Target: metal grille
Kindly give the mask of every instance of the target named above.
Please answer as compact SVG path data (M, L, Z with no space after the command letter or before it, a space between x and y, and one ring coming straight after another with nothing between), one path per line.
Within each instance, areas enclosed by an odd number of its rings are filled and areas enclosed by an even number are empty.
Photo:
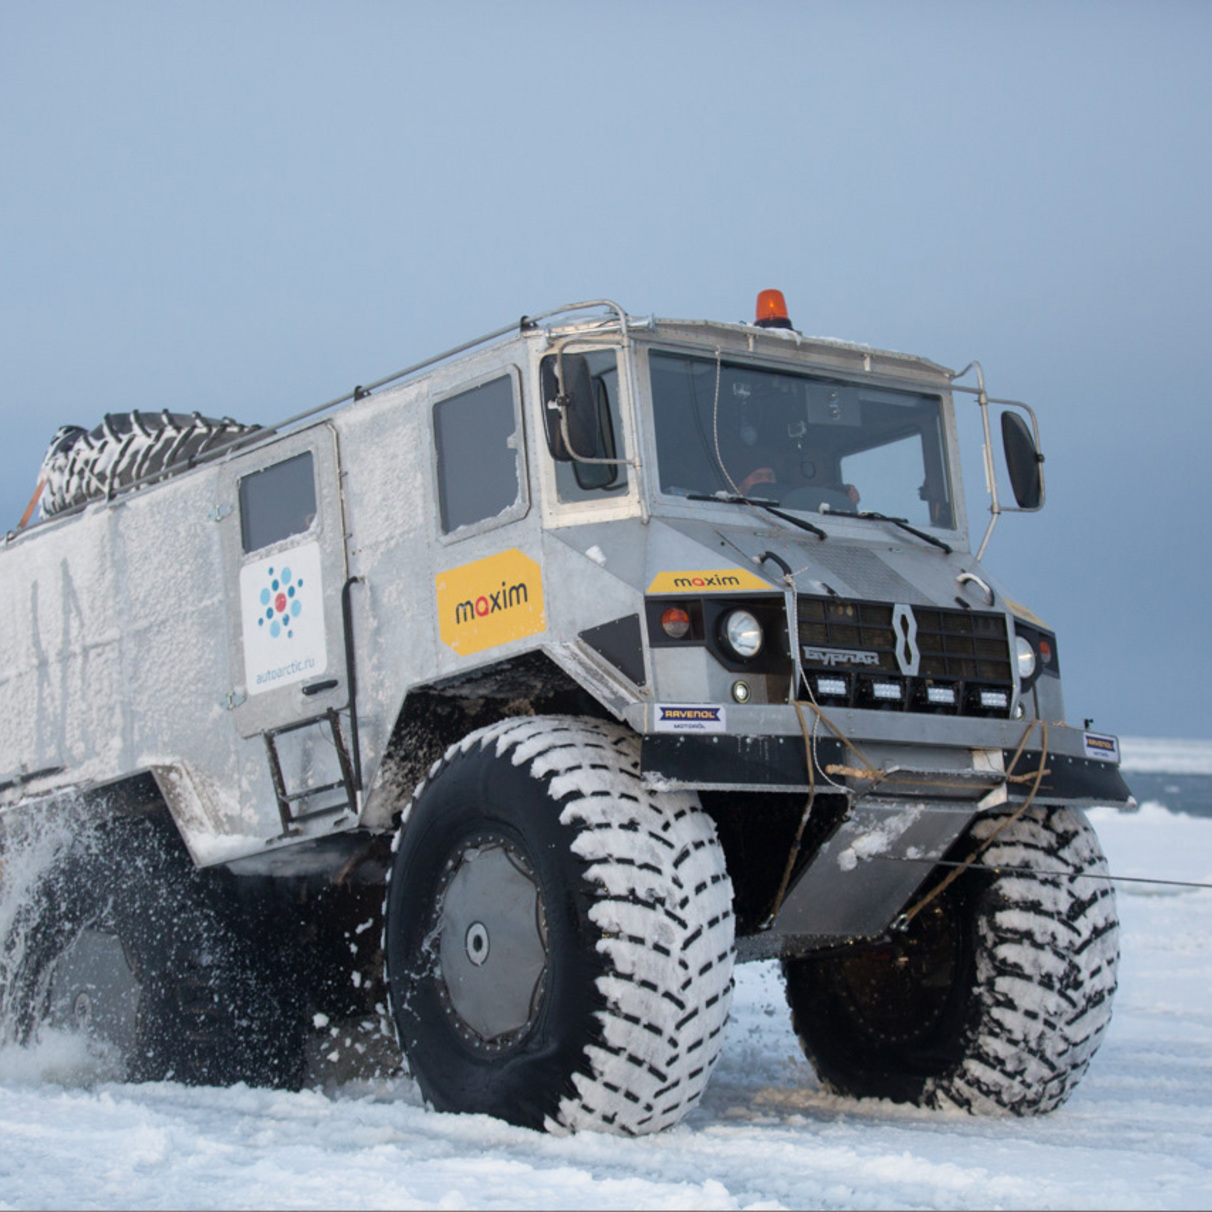
M913 631L908 625L909 609L890 603L803 596L797 601L798 633L804 670L815 694L822 686L835 703L868 708L982 715L1007 715L1012 704L1014 685L1005 617L1000 613L912 606ZM917 661L912 676L905 675L898 649L910 668Z
M917 644L921 654L920 675L957 678L1009 684L1012 678L1005 618L1002 614L915 607L913 612L917 621Z

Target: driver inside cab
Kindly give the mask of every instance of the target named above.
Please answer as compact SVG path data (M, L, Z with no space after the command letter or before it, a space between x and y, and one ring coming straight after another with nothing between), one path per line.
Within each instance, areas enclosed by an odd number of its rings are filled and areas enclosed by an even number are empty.
M741 426L740 437L744 453L737 463L750 469L735 483L739 496L769 499L793 509L848 512L857 509L860 501L859 490L852 484L843 482L837 462L826 457L813 458L807 448L807 424L801 419L771 428L773 440L764 441L756 427L746 419Z

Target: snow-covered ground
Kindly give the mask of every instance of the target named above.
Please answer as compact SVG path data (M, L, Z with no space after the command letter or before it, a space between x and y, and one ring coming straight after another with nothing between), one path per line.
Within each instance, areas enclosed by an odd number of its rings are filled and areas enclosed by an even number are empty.
M592 1135L554 1139L480 1117L430 1114L408 1079L353 1083L323 1093L92 1083L63 1046L0 1053L0 1208L375 1207L505 1208L996 1207L1198 1208L1212 1206L1212 891L1129 883L1119 885L1123 959L1115 1016L1105 1044L1075 1096L1060 1111L1041 1119L979 1119L834 1098L820 1091L789 1029L776 967L742 966L725 1051L703 1104L682 1126L657 1137L631 1141ZM1212 821L1174 815L1155 803L1134 814L1092 813L1116 874L1212 882Z

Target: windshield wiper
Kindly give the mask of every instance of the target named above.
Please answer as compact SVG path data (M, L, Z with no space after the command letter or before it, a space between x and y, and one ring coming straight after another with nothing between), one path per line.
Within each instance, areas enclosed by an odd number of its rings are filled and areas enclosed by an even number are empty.
M777 508L775 503L764 499L725 494L713 495L689 493L685 496L691 500L710 502L719 502L748 505L761 508L781 519L815 535L822 541L828 538L827 533L818 526L789 514Z
M882 514L876 511L869 511L847 512L829 509L829 515L833 516L869 520L876 520L890 523L939 548L948 554L952 554L953 548L943 541L914 527L905 519Z

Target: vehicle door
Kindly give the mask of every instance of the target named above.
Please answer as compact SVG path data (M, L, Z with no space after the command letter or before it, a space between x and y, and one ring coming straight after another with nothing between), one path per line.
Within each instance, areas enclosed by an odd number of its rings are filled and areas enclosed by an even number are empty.
M521 404L521 379L516 366L508 365L434 393L432 418L437 494L434 563L440 670L461 668L469 658L481 662L484 653L539 634L546 629L543 576L538 557L536 523L529 515L529 495Z
M239 738L262 738L285 831L308 817L355 809L357 785L356 723L350 718L350 690L345 656L347 571L336 431L328 423L283 437L233 461L224 473L223 508L234 514L223 530L231 689L226 702Z

